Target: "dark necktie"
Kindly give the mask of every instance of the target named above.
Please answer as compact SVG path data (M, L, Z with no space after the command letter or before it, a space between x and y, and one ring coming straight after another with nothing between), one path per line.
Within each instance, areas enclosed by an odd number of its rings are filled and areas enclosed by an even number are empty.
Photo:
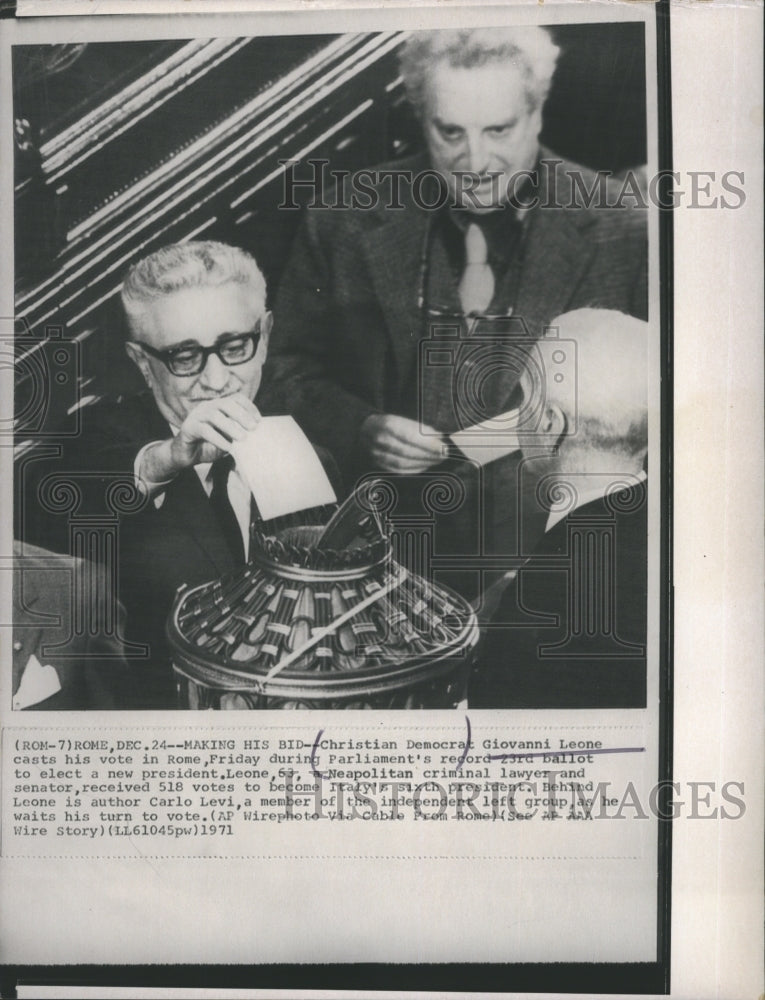
M210 472L212 488L209 500L220 526L236 565L243 565L245 561L244 545L239 524L229 498L227 486L229 474L234 469L234 459L232 455L227 454L213 463Z

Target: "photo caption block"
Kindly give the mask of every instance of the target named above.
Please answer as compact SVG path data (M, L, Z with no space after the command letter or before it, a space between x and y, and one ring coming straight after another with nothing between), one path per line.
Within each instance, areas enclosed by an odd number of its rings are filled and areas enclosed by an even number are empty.
M466 717L462 727L365 726L340 723L321 729L314 725L216 727L214 736L193 726L9 727L3 733L4 774L2 852L4 857L198 857L333 856L352 846L353 857L412 857L414 841L422 855L469 856L476 850L476 826L480 827L480 855L502 857L641 860L655 850L653 771L643 723L527 725L517 729L473 723Z

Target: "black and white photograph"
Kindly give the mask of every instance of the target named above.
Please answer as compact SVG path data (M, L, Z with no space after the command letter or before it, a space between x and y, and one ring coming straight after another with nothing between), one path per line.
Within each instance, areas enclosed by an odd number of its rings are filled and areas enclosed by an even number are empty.
M750 132L731 130L739 155L712 156L686 70L712 43L668 3L402 5L209 9L193 1L173 12L95 10L0 19L2 206L2 603L0 917L3 961L41 983L314 989L613 995L731 996L697 984L725 979L708 912L685 859L714 856L722 872L726 845L749 834L763 802L729 733L746 734L735 713L758 706L751 651L734 677L734 644L754 623L748 570L732 576L727 546L752 509L744 491L738 517L719 499L745 466L730 451L755 368L732 350L734 325L748 346L757 316L723 279L715 294L699 260L713 246L740 262L754 201ZM734 88L727 48L714 61L720 100ZM711 353L728 379L717 396Z
M643 21L567 25L14 47L16 353L15 532L19 547L15 599L23 641L13 693L15 708L229 709L292 708L644 708L646 701L648 415L658 380L658 298L649 317L647 132L646 53ZM28 627L67 589L67 564L76 614L64 636ZM72 682L49 688L61 663ZM88 659L73 663L86 637Z

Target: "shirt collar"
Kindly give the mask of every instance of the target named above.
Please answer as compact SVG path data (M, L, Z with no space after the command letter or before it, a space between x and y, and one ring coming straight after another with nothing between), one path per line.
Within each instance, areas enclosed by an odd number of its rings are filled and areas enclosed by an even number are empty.
M572 506L557 510L551 510L546 524L545 533L551 531L561 520L570 515L573 511L610 494L612 490L614 479L612 474L593 477L593 485L585 489L579 489L575 491L576 498ZM641 470L638 474L624 478L631 486L646 481L647 477L645 470Z
M488 248L488 262L496 274L500 274L508 267L516 252L529 213L514 203L508 203L490 212L478 214L461 207L445 206L440 215L440 229L450 262L455 272L461 274L464 268L465 256L465 234L470 224L477 224L483 232Z

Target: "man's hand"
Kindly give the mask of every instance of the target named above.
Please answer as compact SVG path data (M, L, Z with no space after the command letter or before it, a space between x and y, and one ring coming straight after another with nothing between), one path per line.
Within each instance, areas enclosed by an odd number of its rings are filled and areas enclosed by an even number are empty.
M176 463L181 468L214 461L230 449L230 444L243 438L248 431L254 429L261 417L256 405L240 393L230 395L201 402L189 413L172 442L172 454Z
M247 432L255 428L261 417L257 407L241 393L203 401L193 408L182 423L177 435L147 450L142 462L141 477L150 483L165 483L174 478L184 469L201 463L212 462L230 450L231 443L242 439Z
M447 457L447 448L444 438L431 428L422 426L419 422L400 416L388 414L372 414L363 422L360 434L362 445L380 469L390 472L416 474L442 462Z

